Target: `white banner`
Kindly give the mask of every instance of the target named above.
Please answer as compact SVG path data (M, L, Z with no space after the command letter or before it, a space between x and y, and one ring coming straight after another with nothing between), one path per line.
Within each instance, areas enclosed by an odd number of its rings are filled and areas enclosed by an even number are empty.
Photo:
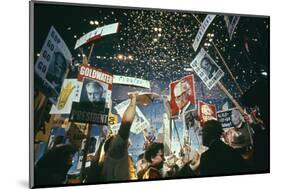
M146 128L148 128L149 124L149 122L144 115L137 106L136 108L136 114L133 123L132 123L130 131L136 134L138 134ZM119 117L123 117L123 115L125 111L129 105L130 103L130 99L127 100L122 102L114 107L119 115L121 116Z
M58 99L57 104L53 105L50 111L50 114L70 114L73 100L75 102L79 102L82 86L83 83L78 81L76 80L78 79L65 79L63 84L62 87L59 98Z
M195 58L190 64L196 73L208 88L208 89L212 89L213 86L221 79L224 74L223 70L222 70L210 56L202 47L200 51L196 56Z
M198 51L197 50L202 39L205 33L209 26L212 22L216 16L217 15L212 15L208 14L201 25L196 36L194 41L193 46L194 51Z
M89 32L83 36L78 39L77 41L74 49L76 49L84 44L102 37L106 35L117 33L118 29L119 23L116 23L112 24L97 28L94 30Z
M141 87L147 88L150 89L150 81L137 78L124 76L114 75L113 78L113 84L117 84L130 85Z
M232 37L235 29L240 19L240 16L224 16L224 19L226 23L227 28L229 35L230 40L232 40Z
M36 62L34 69L36 74L43 80L43 85L42 83L44 93L49 97L53 97L55 98L50 100L54 103L59 94L66 72L68 65L72 60L72 56L67 46L63 40L54 27L51 27L40 53L40 55Z

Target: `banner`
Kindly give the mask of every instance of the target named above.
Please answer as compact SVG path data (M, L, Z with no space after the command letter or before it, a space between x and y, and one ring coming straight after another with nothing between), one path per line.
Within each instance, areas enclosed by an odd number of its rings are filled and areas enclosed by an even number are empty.
M237 110L237 108L232 108L234 109L230 109L223 111L218 111L217 114L218 121L222 124L222 128L224 129L229 128L231 128L235 126L233 123L233 120L235 124L235 122L236 116L234 111L232 110Z
M50 111L50 114L70 114L73 100L75 102L79 102L81 91L82 85L83 83L76 80L78 79L65 79L63 84L62 87L59 98L58 99L57 104L53 105Z
M56 146L60 144L64 144L66 135L66 132L64 128L61 128L55 127L51 129L51 131L47 147L47 150L50 150Z
M88 43L95 40L107 35L117 33L119 25L119 23L115 23L113 24L112 24L97 28L94 30L89 32L83 36L78 39L77 41L74 49L76 49L84 44Z
M201 25L195 38L194 42L192 46L193 46L194 51L198 51L197 50L204 35L209 26L212 22L216 16L217 15L212 15L208 14Z
M194 60L190 64L196 73L208 88L208 89L212 89L213 85L214 87L218 81L223 77L224 73L223 71L210 56L202 47L200 51L197 55Z
M68 66L72 60L72 56L67 46L54 27L51 27L40 53L40 55L35 64L34 70L37 76L42 80L40 86L45 95L49 97L52 103L56 103L63 81L65 77Z
M131 127L130 131L133 133L138 134L150 125L149 122L144 115L137 106L136 108L136 114L132 124ZM120 116L122 118L125 111L129 105L130 103L130 99L127 100L122 102L114 107L117 112Z
M187 75L180 80L174 81L170 84L170 94L171 98L170 103L171 115L172 117L176 117L177 115L182 114L186 111L190 110L195 109L195 104L196 100L195 95L195 90L194 79L193 75Z
M211 104L208 104L202 101L198 101L198 109L199 119L202 127L203 125L204 127L204 123L209 120L217 120L216 110L216 106Z
M150 81L142 79L131 77L115 75L113 77L113 83L116 84L130 85L140 87L146 88L150 89Z
M73 102L71 111L70 120L78 122L106 125L107 125L108 119L108 115L111 104L112 85L113 77L110 73L101 70L90 66L81 65L79 71L77 81L83 81L82 87L80 91L79 103L77 102Z
M224 16L224 20L225 20L229 36L230 40L232 40L232 37L235 29L240 19L240 16Z

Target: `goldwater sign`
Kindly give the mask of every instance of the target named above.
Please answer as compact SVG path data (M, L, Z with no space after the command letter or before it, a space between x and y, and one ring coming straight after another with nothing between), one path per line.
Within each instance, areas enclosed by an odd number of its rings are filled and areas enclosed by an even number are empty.
M80 97L79 102L73 102L71 111L70 120L78 122L95 124L106 125L108 122L108 117L111 99L112 89L113 76L109 73L93 67L82 65L80 68L77 80L83 82L82 87L80 93Z

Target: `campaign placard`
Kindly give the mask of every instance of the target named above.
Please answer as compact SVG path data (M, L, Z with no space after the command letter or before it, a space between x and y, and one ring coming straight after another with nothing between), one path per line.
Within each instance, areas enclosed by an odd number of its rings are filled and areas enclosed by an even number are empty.
M77 80L83 82L80 92L79 98L79 102L73 102L71 111L70 120L78 122L97 124L106 125L108 122L108 115L111 104L112 84L113 80L113 76L109 73L96 68L84 65L81 65L79 71Z
M34 70L36 74L40 79L41 86L40 88L44 94L50 98L51 102L55 104L59 95L63 81L65 77L68 66L72 62L72 57L71 53L62 38L59 34L54 27L51 27L40 53L40 55L37 60L35 64Z
M117 33L119 25L119 23L115 23L113 24L112 24L97 28L94 30L89 32L83 36L78 39L77 41L74 49L76 49L84 44L88 43L95 40L107 35Z
M235 29L240 19L240 16L224 16L224 18L227 28L230 40L232 40L232 37Z
M217 113L217 117L218 121L222 124L223 129L229 128L233 128L234 126L233 121L232 123L232 119L236 119L234 118L234 114L232 114L232 113L234 109L238 110L235 108L231 109L230 109L222 111L218 111Z
M146 88L150 89L150 81L142 79L131 77L116 75L114 75L113 78L113 84L115 84L130 85L134 86Z
M198 51L197 50L204 35L210 25L216 16L217 15L212 15L208 14L201 25L195 38L194 42L192 46L193 46L194 51Z
M78 79L64 79L64 83L63 83L59 97L57 103L53 105L50 111L50 114L70 114L72 105L72 102L79 102L80 98L81 91L83 83L78 81L76 80Z
M200 78L203 82L208 88L208 89L212 89L212 87L216 85L219 80L223 77L224 73L223 71L216 63L211 57L204 49L205 48L201 48L200 52L196 55L195 59L191 62L190 66L193 68L195 72Z
M203 125L204 127L204 123L209 120L217 120L216 107L215 105L206 103L202 101L198 101L198 111L199 119L202 127Z
M170 102L171 116L175 118L178 115L182 114L186 111L190 110L195 109L195 105L196 101L195 92L194 78L193 75L187 75L179 80L171 82L170 85Z

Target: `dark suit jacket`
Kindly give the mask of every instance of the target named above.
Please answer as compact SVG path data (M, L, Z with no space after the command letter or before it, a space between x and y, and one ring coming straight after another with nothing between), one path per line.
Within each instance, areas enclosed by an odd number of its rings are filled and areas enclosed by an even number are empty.
M211 145L207 151L202 154L200 164L200 175L202 176L217 175L228 175L235 174L244 173L248 170L249 170L247 165L239 153L234 150L234 149L222 142L223 141L217 140L219 141L216 141Z

